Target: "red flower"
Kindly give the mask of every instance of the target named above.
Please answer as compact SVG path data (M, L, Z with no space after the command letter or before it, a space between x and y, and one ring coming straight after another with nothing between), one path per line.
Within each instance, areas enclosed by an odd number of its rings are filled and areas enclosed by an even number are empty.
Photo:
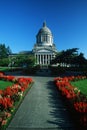
M79 112L83 113L87 113L87 103L85 102L78 102L74 103L74 108Z
M12 102L11 98L7 97L4 97L0 99L0 104L2 104L2 106L6 109L7 109L13 106L13 100Z
M7 122L7 120L3 120L1 125L5 125Z
M3 93L3 90L0 90L0 95L4 94Z
M10 76L6 76L6 78L8 81L12 81L16 78L13 76L12 76L8 75Z
M7 87L4 91L4 96L8 96L6 95L12 96L13 94L11 87Z

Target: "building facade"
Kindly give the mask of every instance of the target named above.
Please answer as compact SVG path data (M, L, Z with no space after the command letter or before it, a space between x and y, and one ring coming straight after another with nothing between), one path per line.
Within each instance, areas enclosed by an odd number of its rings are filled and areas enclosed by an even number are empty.
M32 51L34 53L36 61L36 64L44 66L45 65L50 65L51 60L54 58L58 51L57 50L54 43L53 42L53 36L51 30L47 27L46 22L44 22L42 27L38 32L36 36L36 42Z

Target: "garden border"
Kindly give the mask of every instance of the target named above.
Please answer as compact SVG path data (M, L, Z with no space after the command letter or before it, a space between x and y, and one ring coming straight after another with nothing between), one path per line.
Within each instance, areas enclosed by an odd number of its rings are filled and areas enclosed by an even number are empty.
M14 84L15 86L17 82L19 86L20 84L20 90L17 92L21 91L20 93L22 93L22 95L20 94L19 101L14 102L14 105L12 107L12 111L9 107L10 111L8 112L12 115L8 118L7 116L6 120L6 123L5 124L0 126L0 128L1 130L5 130L9 125L14 116L17 111L19 107L23 101L26 95L27 94L34 83L35 82L31 79L33 78L27 77L29 78L20 77L16 78L15 76L5 75L3 74L5 73L0 72L0 79L8 80L14 82ZM7 109L3 110L4 113L9 111L7 110L9 109L6 110ZM9 96L8 94L7 97L11 98L10 94ZM3 99L3 95L1 95L1 99ZM2 125L3 120L3 118L1 123ZM25 87L24 89L22 88ZM5 90L0 90L3 91ZM16 83L15 81L16 79ZM23 81L24 79L24 83ZM19 93L15 93L17 94Z

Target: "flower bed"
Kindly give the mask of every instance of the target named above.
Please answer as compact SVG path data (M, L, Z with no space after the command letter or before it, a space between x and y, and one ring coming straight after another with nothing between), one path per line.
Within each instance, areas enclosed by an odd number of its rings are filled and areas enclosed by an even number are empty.
M64 78L59 77L55 78L54 81L56 85L56 86L61 93L62 95L66 100L68 102L68 106L70 106L70 110L72 113L72 114L77 116L78 123L82 125L80 126L87 127L87 100L86 96L83 95L79 89L74 86L72 86L70 82L72 81L81 80L87 79L87 77L85 76L71 76L69 77L62 77Z
M6 128L6 127L14 114L15 113L17 109L24 97L26 93L29 89L31 86L31 85L33 82L32 78L27 78L21 77L17 78L13 76L10 76L6 75L8 76L4 75L1 71L0 73L0 80L2 80L14 82L15 83L11 86L9 86L3 90L0 90L0 129L2 129Z

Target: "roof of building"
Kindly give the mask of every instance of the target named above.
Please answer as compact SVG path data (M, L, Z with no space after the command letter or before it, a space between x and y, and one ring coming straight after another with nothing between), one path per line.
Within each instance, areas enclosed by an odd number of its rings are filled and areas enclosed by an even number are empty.
M44 34L48 34L52 35L52 33L50 29L46 26L46 22L43 22L43 27L39 30L38 34L41 34L39 33Z

